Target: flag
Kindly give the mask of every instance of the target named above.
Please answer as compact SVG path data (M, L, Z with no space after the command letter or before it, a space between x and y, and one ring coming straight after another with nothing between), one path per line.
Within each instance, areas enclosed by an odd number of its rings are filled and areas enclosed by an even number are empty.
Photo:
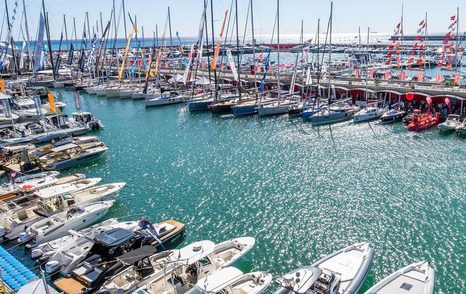
M372 69L370 69L369 74L369 78L372 79L373 79L374 75L374 70Z
M261 80L261 83L259 88L259 92L264 92L265 82L266 77L269 66L270 61L269 63L270 54L271 50L269 48L268 53L264 61L264 71L263 76Z
M239 82L239 78L235 63L230 49L228 47L227 52L228 60L234 79L238 82Z
M423 72L418 72L417 77L417 81L422 82L424 78L423 76Z
M37 71L41 68L42 53L43 49L43 44L45 28L45 21L44 17L41 12L40 15L38 37L36 43L36 49L34 54L35 58L34 60L33 75L35 75Z
M5 93L5 87L4 80L2 79L0 79L0 91L1 93Z
M385 80L389 80L390 78L390 71L386 70L384 74L384 78Z
M42 115L41 104L40 96L34 96L33 99L37 115L39 116Z
M221 43L221 39L223 35L225 25L228 15L228 10L226 10L225 13L224 18L219 36L219 40L217 41L213 58L211 63L211 67L214 71L216 69L217 65L217 61L220 51Z
M68 56L67 63L68 65L72 65L74 56L74 46L75 45L71 44L68 52Z
M312 77L311 71L311 67L310 66L307 68L306 75L306 85L312 85L313 82Z
M452 16L450 18L451 21L455 21L456 19L456 15Z
M53 94L49 92L48 95L48 100L50 108L51 113L52 112L55 112L56 108L55 110L55 101L54 96Z
M400 78L402 81L406 80L406 75L405 71L401 71L401 75Z
M354 76L355 78L359 78L360 77L359 74L359 69L355 69L354 72Z
M440 73L437 73L436 76L436 82L440 82L442 78Z
M10 118L11 116L11 111L10 106L9 99L2 99L1 102L3 107L3 111L5 115L5 117Z
M74 94L74 98L75 104L77 111L80 111L81 110L80 99L79 92L75 91Z
M454 80L455 84L459 86L461 83L461 75L457 74L455 75L454 76Z

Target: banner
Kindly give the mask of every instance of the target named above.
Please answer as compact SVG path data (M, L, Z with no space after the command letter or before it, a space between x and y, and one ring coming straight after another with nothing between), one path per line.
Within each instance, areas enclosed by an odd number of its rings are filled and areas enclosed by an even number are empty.
M227 49L227 51L228 61L235 81L239 82L239 79L238 74L234 60L230 49Z
M68 65L72 65L74 56L74 45L71 43L68 53L68 57L67 62Z
M266 77L268 69L269 69L269 63L270 54L271 50L269 48L268 53L264 61L264 72L259 89L259 92L264 92L265 82Z
M34 56L34 60L33 75L35 75L37 71L41 68L42 60L43 43L44 39L45 25L45 20L42 14L40 12L39 28L35 51Z
M55 101L54 96L53 94L49 92L48 94L48 98L49 106L51 112L55 112L56 111L55 106Z
M217 65L217 61L219 56L221 44L221 38L222 40L225 25L228 15L228 10L226 10L225 13L223 22L219 36L219 40L217 41L213 58L211 63L211 67L214 71L216 69Z
M5 87L4 80L2 79L0 79L0 91L1 93L5 93Z
M132 37L135 32L137 33L137 29L136 25L133 25L133 28L127 38L127 42L121 66L119 71L118 80L121 81L123 73L125 66L126 61L128 54L129 48L130 50L131 41ZM130 18L131 22L132 22L131 16Z
M37 115L39 116L42 115L41 103L40 96L34 96L33 99Z
M77 111L81 111L80 99L79 92L75 91L74 94L74 98L76 109Z
M312 85L313 82L312 77L311 71L311 67L310 66L307 68L306 75L306 81L305 85Z
M2 99L1 102L3 107L3 111L5 115L5 117L10 118L11 116L11 111L10 106L9 99Z

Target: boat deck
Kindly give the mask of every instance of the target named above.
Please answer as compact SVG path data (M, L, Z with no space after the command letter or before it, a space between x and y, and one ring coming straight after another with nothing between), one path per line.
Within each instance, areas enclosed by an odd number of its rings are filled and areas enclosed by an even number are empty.
M29 283L33 279L39 278L33 273L1 246L0 247L0 265L1 277L4 283L15 292L19 290L23 286Z

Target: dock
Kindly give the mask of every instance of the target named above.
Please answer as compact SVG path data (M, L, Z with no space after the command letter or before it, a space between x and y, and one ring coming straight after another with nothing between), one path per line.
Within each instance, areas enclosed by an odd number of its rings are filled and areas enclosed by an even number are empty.
M1 279L6 286L10 289L16 292L23 286L27 284L32 280L36 280L39 278L25 266L0 245L0 275Z

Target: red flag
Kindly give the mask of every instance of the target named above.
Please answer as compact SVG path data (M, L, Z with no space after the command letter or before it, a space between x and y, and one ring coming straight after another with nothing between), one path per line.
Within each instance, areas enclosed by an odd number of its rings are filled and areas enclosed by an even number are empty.
M441 79L441 75L442 74L438 73L436 75L436 82L440 82L442 78Z
M456 15L452 16L450 18L451 21L455 21L456 19Z
M423 80L423 72L418 72L417 77L417 81L422 82Z
M359 78L359 69L355 69L354 72L354 74L355 78Z
M385 80L389 80L390 78L390 71L386 70L384 74L384 78Z
M424 26L425 22L425 20L422 20L419 24L419 26Z
M372 79L373 79L374 75L374 70L372 69L370 69L369 74L369 78Z
M403 82L406 78L406 73L403 71L401 71L401 75L400 78Z

